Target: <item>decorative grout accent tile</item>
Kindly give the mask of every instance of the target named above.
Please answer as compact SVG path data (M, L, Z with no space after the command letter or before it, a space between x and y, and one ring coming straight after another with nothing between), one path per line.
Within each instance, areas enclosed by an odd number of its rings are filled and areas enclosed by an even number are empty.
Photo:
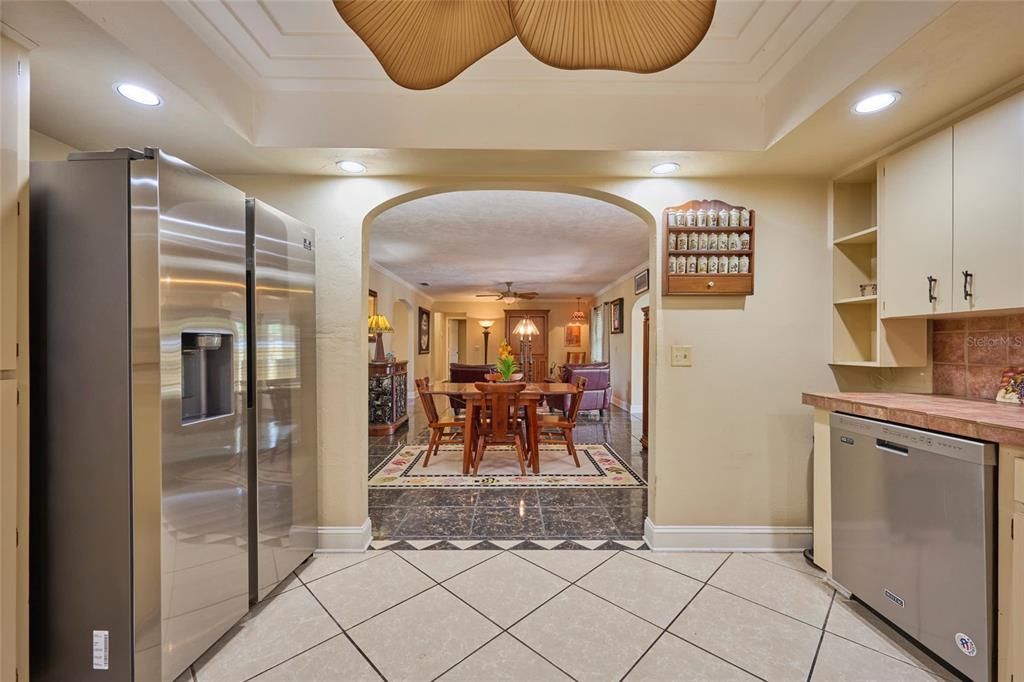
M471 540L376 540L370 543L370 550L415 551L450 550L462 551L475 550L575 550L586 551L609 550L648 550L645 541L639 540L545 539L515 540L498 539L490 540L475 539Z

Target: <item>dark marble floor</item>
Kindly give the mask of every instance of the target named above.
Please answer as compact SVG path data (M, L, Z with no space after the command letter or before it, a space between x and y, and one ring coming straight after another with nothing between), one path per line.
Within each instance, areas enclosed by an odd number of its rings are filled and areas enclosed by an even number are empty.
M647 489L527 489L390 490L370 488L369 493L369 511L375 539L503 539L641 539L647 510ZM647 481L647 453L640 448L640 422L626 411L613 407L601 418L597 412L580 415L574 434L577 443L607 443L640 475ZM427 442L430 436L422 410L417 400L408 426L401 428L394 436L370 437L368 466L370 471L401 445Z

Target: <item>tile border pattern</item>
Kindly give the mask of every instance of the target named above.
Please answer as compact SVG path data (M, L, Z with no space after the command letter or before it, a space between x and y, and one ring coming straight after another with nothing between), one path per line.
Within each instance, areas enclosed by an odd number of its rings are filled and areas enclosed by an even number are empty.
M502 551L451 576L439 581L435 579L397 553L397 556L435 583L430 589L438 587L444 590L462 603L500 628L499 632L462 658L447 668L439 677L443 676L464 662L476 653L501 636L507 634L545 661L568 676L565 670L518 638L512 631L514 627L567 590L573 587L579 588L609 604L611 607L622 610L631 615L650 623L650 621L599 595L588 590L579 583L614 557L623 552L646 561L651 561L640 554L623 549L607 555L607 557L575 580L569 580L562 576L558 576L567 583L564 587L520 618L504 627L496 623L471 604L447 588L444 583L461 574L472 570L481 564L510 552ZM726 557L706 579L698 579L702 585L666 626L654 625L659 631L658 635L630 667L624 678L628 678L633 671L663 637L676 638L750 675L755 675L749 671L677 634L669 631L674 624L705 588L724 591L738 598L793 620L797 619L745 597L737 595L710 584L715 575L728 561L733 554L729 552ZM343 628L318 599L314 598L335 622L342 631L334 637L344 637L382 679L386 679L381 673L378 667L356 642L348 632L377 617L426 592L422 590L349 628ZM878 649L830 632L829 634L857 646L913 668L926 672L930 672L919 665L902 660ZM819 629L821 633L807 677L812 678L827 627L828 616ZM256 678L273 669L305 654L324 643L321 642L278 662L257 674ZM698 578L662 564L655 564L663 568L693 579ZM396 545L392 545L379 552L373 552L364 562L391 550ZM188 668L186 672L191 673L193 680L200 680L193 665ZM350 565L319 577L311 582L348 569ZM301 581L291 589L310 589L306 583ZM828 612L830 612L837 596L834 589ZM528 552L526 556L516 553L517 557L529 562ZM273 593L266 601L278 597L282 593ZM533 564L546 571L553 572L539 564ZM785 567L789 570L799 570L792 567ZM410 549L422 549L412 545ZM796 621L805 625L802 621Z
M512 540L507 539L435 540L373 540L367 549L380 551L437 550L503 550L507 551L520 550L580 550L584 551L605 550L645 550L650 549L643 540L590 540L548 539Z

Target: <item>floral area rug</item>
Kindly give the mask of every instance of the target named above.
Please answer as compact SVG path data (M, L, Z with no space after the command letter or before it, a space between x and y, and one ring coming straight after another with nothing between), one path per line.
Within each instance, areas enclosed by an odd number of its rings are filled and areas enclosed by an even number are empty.
M514 448L510 446L488 446L477 476L462 474L463 445L442 445L432 457L427 468L422 467L427 445L404 445L370 473L368 486L374 488L509 488L515 487L552 488L582 487L643 488L646 482L635 472L606 444L576 444L581 466L577 468L564 445L542 445L540 449L540 474L533 474L528 466L526 477L521 474Z

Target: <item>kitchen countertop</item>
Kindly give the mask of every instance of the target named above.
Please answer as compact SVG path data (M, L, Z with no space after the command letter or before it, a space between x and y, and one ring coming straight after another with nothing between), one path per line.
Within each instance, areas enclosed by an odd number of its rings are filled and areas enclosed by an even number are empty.
M980 440L1024 446L1024 406L998 402L927 394L894 393L826 392L805 392L802 397L803 404L830 411L842 412Z

